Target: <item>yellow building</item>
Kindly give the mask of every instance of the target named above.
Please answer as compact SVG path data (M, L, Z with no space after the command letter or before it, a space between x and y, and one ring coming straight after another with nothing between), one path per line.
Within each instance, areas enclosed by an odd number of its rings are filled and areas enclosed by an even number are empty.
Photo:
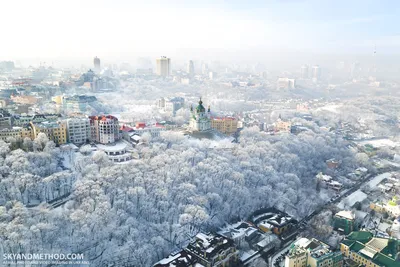
M380 202L374 203L370 203L370 208L375 211L378 212L382 213L387 212L395 217L400 216L400 205L398 204L398 200L396 196L393 197L393 198L386 203L378 203Z
M10 129L8 129L8 128L0 130L0 140L7 141L7 139L11 137L16 139L19 138L23 139L26 137L33 139L33 131L31 127L14 127Z
M53 97L52 98L52 102L53 100L56 104L60 105L63 104L63 97L62 95L58 95Z
M33 129L33 135L36 139L39 133L45 133L48 138L58 145L65 144L67 141L67 127L65 122L61 121L56 121L58 122L50 122L32 123L31 121L31 125Z
M392 267L399 266L396 260L399 250L400 241L395 239L381 238L374 237L372 233L365 231L356 231L358 232L353 232L349 235L342 242L340 246L340 250L347 258L356 263L360 265L371 267L379 267L383 266L388 267Z
M236 132L238 127L238 122L235 118L231 117L215 117L211 119L211 128L212 128L224 134L232 134Z
M336 252L331 250L328 245L316 239L301 238L294 242L291 246L288 254L285 258L285 267L321 267L319 266L328 267L339 267L343 266L343 256L341 252Z
M284 121L279 118L275 123L275 131L278 132L285 132L290 133L292 124L288 121Z

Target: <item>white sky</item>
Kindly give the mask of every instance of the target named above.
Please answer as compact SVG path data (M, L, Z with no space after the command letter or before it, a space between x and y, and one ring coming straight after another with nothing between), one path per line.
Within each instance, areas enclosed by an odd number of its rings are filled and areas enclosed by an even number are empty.
M341 50L345 51L350 43L354 52L361 48L367 51L372 50L373 44L384 45L389 42L398 45L400 41L398 36L387 35L377 39L373 36L358 36L366 24L388 17L377 14L362 14L359 10L359 5L354 5L355 16L324 18L331 13L331 6L315 5L316 0L254 1L239 1L205 0L201 1L165 0L130 1L125 0L3 0L0 13L0 22L3 37L0 43L0 59L50 58L79 60L96 56L113 60L133 59L139 56L155 56L166 55L173 58L184 57L195 59L221 57L250 57L260 53L276 55L286 51L321 52ZM347 28L354 28L353 32L345 32ZM344 4L345 11L352 7ZM322 9L313 12L313 7Z

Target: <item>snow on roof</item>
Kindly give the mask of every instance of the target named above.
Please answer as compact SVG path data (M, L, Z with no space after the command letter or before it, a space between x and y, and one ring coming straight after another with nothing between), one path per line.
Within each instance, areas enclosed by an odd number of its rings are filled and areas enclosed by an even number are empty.
M334 216L339 216L350 220L354 220L355 219L355 215L352 211L342 210L344 211L340 211Z
M206 248L210 245L209 240L210 238L211 240L211 237L203 233L198 233L196 236L196 238L200 239L201 241L202 239L203 247Z
M357 168L356 171L365 172L369 171L368 170L367 168L361 167L359 168Z
M339 186L343 185L339 182L337 181L331 181L330 184L333 185L341 185Z
M295 242L294 245L299 247L306 248L311 242L312 241L307 238L301 238Z
M116 152L121 151L125 149L126 149L127 145L123 142L116 142L114 143L109 145L97 144L96 145L97 148L104 151L111 152Z
M400 145L398 142L393 142L392 140L388 139L376 139L374 140L370 140L362 141L358 142L358 144L363 145L370 145L376 148L385 147L396 147Z
M382 174L377 176L371 180L368 184L371 188L373 188L377 186L381 181L390 177L391 177L391 173L384 173Z
M352 206L357 202L361 202L367 198L367 195L363 192L360 190L358 190L356 191L342 200L337 206L342 209L345 208L345 204L348 205Z

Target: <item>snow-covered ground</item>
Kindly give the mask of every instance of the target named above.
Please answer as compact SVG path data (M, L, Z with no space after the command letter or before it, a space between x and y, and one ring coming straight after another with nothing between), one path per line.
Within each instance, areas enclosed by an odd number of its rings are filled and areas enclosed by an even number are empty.
M315 111L328 111L334 113L339 113L338 109L342 107L344 105L342 104L330 104L325 106L315 109L317 110Z
M382 139L368 140L356 142L357 143L360 145L370 145L376 148L387 147L396 147L400 146L400 144L399 142L395 142L387 138Z

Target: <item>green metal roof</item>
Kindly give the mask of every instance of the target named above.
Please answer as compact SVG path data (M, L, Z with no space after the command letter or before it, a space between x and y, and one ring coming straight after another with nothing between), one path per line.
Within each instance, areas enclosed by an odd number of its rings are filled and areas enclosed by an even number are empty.
M349 240L352 240L360 242L364 244L368 242L373 238L373 234L369 232L365 231L355 231L351 233L347 236L348 241Z

